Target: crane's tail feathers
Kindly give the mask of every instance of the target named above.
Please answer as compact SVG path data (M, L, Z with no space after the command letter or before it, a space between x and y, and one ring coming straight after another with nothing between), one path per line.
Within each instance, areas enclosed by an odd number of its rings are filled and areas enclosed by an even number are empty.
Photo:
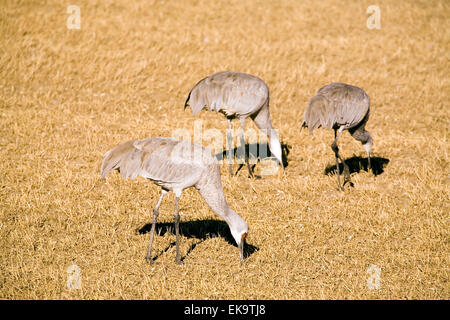
M329 113L330 105L330 101L325 97L323 95L317 94L309 100L306 108L303 122L301 127L308 127L310 134L316 129L321 127L325 127L332 128L334 123L334 115Z
M208 77L207 77L205 78L204 78L198 82L196 84L191 90L185 102L185 104L184 108L186 109L189 102L189 106L192 110L193 115L195 116L206 106L204 94L202 93L205 89L204 85L205 81ZM191 98L191 96L194 91L194 94ZM192 100L190 99L193 98Z
M188 106L188 104L190 99L191 93L193 91L190 91L188 96L185 102L184 107L184 111Z
M113 170L118 167L120 160L111 156L111 154L113 150L109 150L105 155L100 169L101 178L102 180Z
M306 120L304 121L303 122L300 128L300 132L301 130L302 132L303 128L307 128L309 132L309 134L313 134L311 133L316 129L321 127L321 125L317 123L316 123L313 125L312 126L307 124Z
M119 145L108 151L105 155L100 170L101 178L105 179L106 175L113 170L118 169L125 179L129 178L133 179L137 177L139 172L140 158L134 153L139 152L143 152L134 147L134 140L132 140Z

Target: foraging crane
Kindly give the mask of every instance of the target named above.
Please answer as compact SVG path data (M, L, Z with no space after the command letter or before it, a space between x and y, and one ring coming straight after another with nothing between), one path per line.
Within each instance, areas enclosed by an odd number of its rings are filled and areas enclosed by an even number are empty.
M194 186L199 192L213 211L226 221L239 249L241 262L244 258L244 251L245 239L248 233L248 225L238 214L229 207L226 201L222 186L219 165L217 160L212 154L210 150L194 143L171 138L156 137L139 140L128 141L115 147L106 153L100 171L103 180L111 170L118 169L125 179L133 179L139 176L149 179L162 188L161 194L153 212L153 218L149 245L146 257L148 262L152 262L151 255L152 245L159 208L165 194L170 191L174 192L176 197L174 215L176 239L176 263L181 264L179 248L179 220L178 205L181 194L184 189Z
M231 120L239 118L241 123L240 138L241 145L244 149L245 159L250 177L253 177L253 173L250 167L247 152L245 151L244 128L246 118L251 117L258 128L268 135L270 150L277 160L279 164L283 167L281 146L278 135L271 122L269 110L269 89L265 82L261 79L255 76L249 74L227 71L213 74L201 80L193 87L188 96L184 106L185 110L189 103L194 116L198 114L202 109L206 108L210 111L214 111L219 112L225 115L228 121L227 145L230 151L232 147L231 124ZM232 175L232 159L229 158L229 174Z
M370 101L368 96L361 88L343 83L331 83L320 88L316 94L309 101L305 113L302 127L308 127L311 134L315 128L326 127L334 129L335 138L331 146L335 154L336 162L338 186L342 189L346 182L351 182L349 170L348 166L338 153L337 139L343 130L348 130L355 139L361 142L368 156L368 168L371 169L370 153L373 142L372 138L369 132L365 130L365 126L369 118L370 108ZM341 187L340 179L339 160L344 164L344 183Z

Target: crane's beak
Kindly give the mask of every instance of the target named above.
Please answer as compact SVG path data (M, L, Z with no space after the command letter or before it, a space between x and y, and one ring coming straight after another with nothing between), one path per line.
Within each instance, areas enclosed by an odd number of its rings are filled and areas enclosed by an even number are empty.
M244 251L245 241L247 234L248 233L245 233L241 235L241 240L238 246L240 254L240 262L243 263L244 261Z

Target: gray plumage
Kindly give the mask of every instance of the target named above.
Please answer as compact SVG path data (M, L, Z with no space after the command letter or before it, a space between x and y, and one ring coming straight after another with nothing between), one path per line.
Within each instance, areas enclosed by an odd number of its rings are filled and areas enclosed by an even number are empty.
M240 216L229 207L226 201L221 181L220 170L218 162L209 149L193 143L172 138L165 138L159 137L140 140L134 140L123 143L115 147L106 153L100 170L102 179L112 170L117 169L125 179L133 179L139 176L149 179L162 188L161 196L153 212L153 220L149 246L146 258L151 263L151 251L154 233L159 207L165 194L170 191L174 192L176 196L175 210L174 215L175 219L176 243L176 263L181 263L179 251L179 225L178 202L183 190L190 187L195 187L199 192L213 211L221 217L229 225L231 233L239 247L241 258L243 260L243 250L246 236L248 232L248 225Z
M338 152L337 140L340 134L344 130L348 130L353 137L362 143L368 157L369 168L371 167L370 158L370 153L373 141L369 132L365 130L365 126L369 118L370 108L370 100L367 94L361 88L343 83L331 83L320 88L316 94L309 101L304 116L302 127L308 127L310 134L316 129L322 127L333 129L335 133L335 139L331 147L335 153L337 170L338 184L341 189L340 179L339 160L343 163L345 179L344 184L351 181L348 167L345 162L340 156Z
M231 132L231 120L235 118L239 118L241 122L241 144L245 143L243 135L245 121L247 117L251 118L259 129L266 133L269 139L269 147L271 151L277 159L281 166L283 165L282 158L282 150L278 135L274 129L271 122L269 108L269 89L265 82L261 79L255 76L249 74L227 71L213 74L201 80L193 87L188 96L185 103L185 108L189 105L194 116L205 108L210 111L220 112L225 115L228 120L229 128ZM245 154L245 158L250 175L253 176L252 172L249 166L247 154ZM230 148L231 142L228 138L228 145ZM230 175L231 173L231 162L230 164Z

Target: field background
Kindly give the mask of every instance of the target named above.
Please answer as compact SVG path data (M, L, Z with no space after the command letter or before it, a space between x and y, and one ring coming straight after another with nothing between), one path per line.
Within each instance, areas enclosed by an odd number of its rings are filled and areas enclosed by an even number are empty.
M449 299L449 111L450 5L449 1L252 1L103 1L18 1L0 0L0 299L411 299ZM99 180L99 168L105 151L123 141L154 136L170 136L177 127L193 132L194 121L202 118L204 129L215 128L225 131L228 125L222 115L203 112L196 118L182 108L190 88L204 76L224 69L254 74L265 80L270 88L272 121L284 143L290 146L285 173L248 180L245 168L236 177L228 177L226 166L222 166L222 179L228 202L250 225L248 241L255 250L243 265L239 265L237 248L226 240L226 229L194 189L185 191L181 199L184 266L175 265L174 235L160 228L153 247L159 264L149 265L144 258L150 234L137 232L151 222L151 211L157 200L159 188L141 178L126 182L115 172L104 181ZM335 81L347 82L364 88L371 98L371 116L367 126L374 139L373 156L386 159L384 171L376 176L362 170L351 175L356 187L341 192L336 189L336 175L324 173L335 163L331 148L332 130L318 130L312 135L299 129L307 101L322 85ZM363 148L346 132L339 141L343 158L366 157ZM66 8L73 3L81 8L81 30L68 30ZM368 30L366 7L375 4L381 9L381 30ZM173 194L161 206L159 221L166 226L173 222ZM69 290L66 284L70 265L77 265L81 272L81 288ZM367 284L371 264L381 268L379 290L370 290Z

